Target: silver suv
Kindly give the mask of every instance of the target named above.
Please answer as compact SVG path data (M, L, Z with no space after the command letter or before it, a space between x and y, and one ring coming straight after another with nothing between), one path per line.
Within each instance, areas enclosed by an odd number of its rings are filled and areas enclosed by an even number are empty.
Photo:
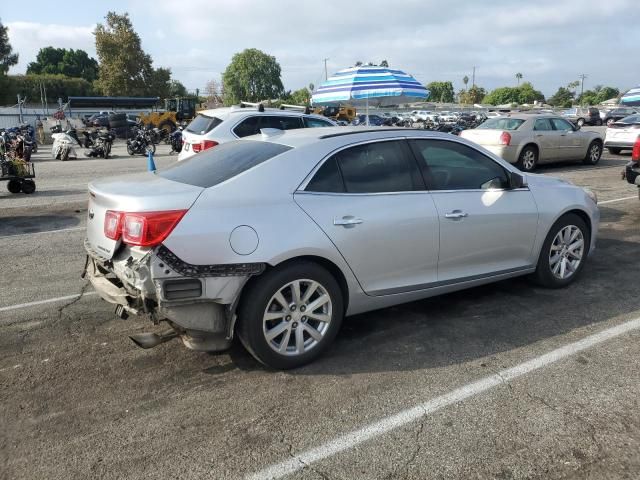
M227 108L223 108L201 111L187 127L183 132L183 147L178 157L179 161L187 159L198 153L223 143L252 135L259 134L262 129L270 129L287 130L303 128L338 126L335 122L325 117L319 115L307 114L301 111L277 109L273 108L234 106Z

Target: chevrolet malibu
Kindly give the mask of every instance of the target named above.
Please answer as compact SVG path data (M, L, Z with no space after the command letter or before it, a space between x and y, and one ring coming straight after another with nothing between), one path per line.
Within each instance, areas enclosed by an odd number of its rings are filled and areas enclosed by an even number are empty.
M293 368L312 361L327 349L338 333L343 317L527 274L541 286L561 288L576 280L595 246L599 217L595 194L559 179L523 173L488 151L464 139L435 132L387 128L329 128L290 131L266 130L260 135L229 142L160 171L93 181L89 186L86 274L101 298L116 305L118 316L139 315L171 327L163 332L133 335L132 339L145 349L177 336L190 349L215 352L228 348L235 335L262 364L279 369Z

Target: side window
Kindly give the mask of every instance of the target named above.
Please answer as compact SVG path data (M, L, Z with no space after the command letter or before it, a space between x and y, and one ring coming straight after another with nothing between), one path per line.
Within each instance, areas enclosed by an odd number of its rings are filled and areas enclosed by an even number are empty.
M493 160L474 149L460 143L443 140L413 140L412 146L425 175L427 186L430 190L458 190L508 188L509 182L506 170Z
M281 130L285 130L303 128L303 124L300 117L278 116L270 116L266 115L260 117L260 124L259 129L268 128L272 128Z
M333 156L326 161L315 174L304 190L314 192L341 193L345 192L345 189L342 177L337 164L336 156Z
M412 191L424 189L418 168L405 141L387 141L356 146L343 150L336 155L339 167L343 177L346 193L372 193Z
M333 126L332 124L326 121L319 119L311 117L305 117L304 119L305 127L310 128L322 127L326 127Z
M535 121L534 128L535 131L547 131L552 130L552 127L550 122L549 119L543 118L545 119L538 119Z
M567 121L563 119L557 118L550 118L551 121L555 130L564 131L566 131L573 130L573 126Z
M259 118L256 116L252 117L248 117L235 127L233 131L237 136L241 138L259 133L258 126L258 122Z

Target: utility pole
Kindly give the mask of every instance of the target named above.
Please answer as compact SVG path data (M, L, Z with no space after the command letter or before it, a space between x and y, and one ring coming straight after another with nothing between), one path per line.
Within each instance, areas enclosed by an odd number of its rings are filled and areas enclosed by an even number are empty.
M472 81L472 88L475 88L475 72L477 67L475 66L473 66Z
M584 96L583 95L584 89L584 80L589 76L583 73L578 76L580 78L581 82L581 93L580 97Z
M328 80L327 62L329 59L330 58L325 58L323 59L324 63L325 77L325 81Z

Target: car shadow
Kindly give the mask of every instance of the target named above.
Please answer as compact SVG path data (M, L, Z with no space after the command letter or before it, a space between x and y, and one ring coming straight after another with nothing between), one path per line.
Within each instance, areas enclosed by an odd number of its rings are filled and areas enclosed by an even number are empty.
M640 310L640 297L637 293L637 273L640 269L640 256L632 254L638 251L639 234L635 241L619 240L603 236L596 251L587 262L580 278L568 288L553 290L538 287L525 278L517 278L368 313L346 318L335 342L323 356L310 365L290 371L290 375L349 375L361 373L401 371L438 368L454 364L477 361L501 353L536 343L587 326L607 321L615 317ZM234 345L229 354L236 367L243 370L264 369L239 345Z
M81 221L77 216L63 215L38 215L26 216L22 215L20 216L14 216L2 217L0 224L0 238L9 236L32 233L36 233L71 228L80 225Z

